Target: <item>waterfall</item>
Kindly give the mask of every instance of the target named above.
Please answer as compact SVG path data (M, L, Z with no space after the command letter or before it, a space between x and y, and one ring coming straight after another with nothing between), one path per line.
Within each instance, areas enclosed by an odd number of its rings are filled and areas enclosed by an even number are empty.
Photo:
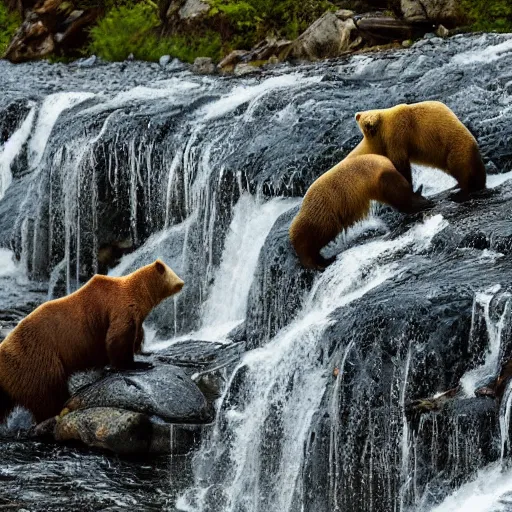
M243 194L233 209L233 219L229 228L221 263L217 271L208 297L203 306L202 319L202 327L205 331L219 327L227 332L237 324L244 320L246 311L248 294L253 279L260 250L271 228L279 216L297 203L297 200L290 200L274 199L268 202L264 203L248 194Z
M0 154L0 200L3 198L7 189L10 185L12 181L12 175L11 166L14 160L19 154L22 148L30 135L36 111L36 108L32 101L30 103L31 107L29 112L22 124L11 136L5 143Z
M217 404L218 415L191 461L193 477L171 475L138 495L126 484L118 483L120 461L97 457L111 467L113 475L101 489L107 497L127 496L127 503L161 509L177 503L179 510L199 512L322 512L398 510L460 510L452 504L472 505L471 493L492 511L509 484L509 394L498 414L491 401L471 397L480 380L495 373L510 349L510 219L504 211L510 205L512 100L509 73L512 57L511 35L489 34L419 40L411 49L359 55L340 60L296 66L284 65L247 77L198 76L186 70L139 62L101 63L88 69L41 62L12 66L0 61L6 84L0 107L12 116L0 125L0 308L12 322L42 300L73 291L100 269L99 250L120 245L134 251L104 265L112 276L122 276L161 257L186 281L183 292L157 307L146 320L146 348L156 352L182 340L240 343L247 351L225 371L225 387ZM386 207L372 208L372 215L339 237L327 250L338 256L334 264L321 274L301 268L287 238L289 223L310 184L347 154L361 138L353 112L428 99L441 100L451 107L477 137L488 172L489 192L460 204L438 195L434 211L406 217ZM406 414L409 400L434 395L457 384L461 376L467 396L437 414L425 414L417 424ZM441 171L414 165L414 185L431 197L454 186L454 179ZM60 504L60 489L37 489L31 465L23 483L6 481L4 489L25 486L34 497L49 494ZM148 460L148 472L162 474L170 469ZM70 467L53 458L59 480ZM83 463L89 475L106 474L89 466L92 456ZM37 472L45 472L46 459L38 453ZM3 455L17 468L18 451ZM499 460L502 451L501 474L489 462ZM126 482L138 480L125 466ZM6 501L19 503L15 492Z
M196 488L191 489L178 501L177 508L184 511L205 511L212 510L256 512L262 510L285 512L295 510L304 491L300 477L311 420L322 399L330 372L320 357L323 332L331 324L330 313L357 299L386 280L394 278L404 271L392 263L385 263L387 256L406 248L420 252L427 246L434 235L446 225L442 217L436 216L413 228L397 240L371 242L348 250L315 282L300 318L283 330L264 347L247 353L234 371L222 398L215 430L196 458ZM221 480L216 482L217 473Z
M483 311L484 319L489 342L484 363L476 368L467 372L461 379L461 385L467 397L472 395L479 384L481 385L485 378L491 377L499 373L499 359L500 355L502 331L511 317L512 297L509 293L500 294L499 299L505 303L502 306L502 310L497 319L491 318L491 303L498 302L496 299L501 288L498 284L487 290L476 294L473 310L473 320L471 324L476 325L476 315L480 307ZM480 335L475 332L474 336Z

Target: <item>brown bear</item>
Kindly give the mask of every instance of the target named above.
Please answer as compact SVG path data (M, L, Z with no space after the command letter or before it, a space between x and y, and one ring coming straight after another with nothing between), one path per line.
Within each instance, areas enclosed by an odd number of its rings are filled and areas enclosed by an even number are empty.
M321 176L309 187L298 213L292 221L289 231L290 240L303 266L310 268L321 270L334 261L334 258L326 259L320 254L320 250L333 240L341 232L366 216L372 199L389 205L401 212L414 213L431 206L431 202L419 193L414 193L409 183L396 169L388 158L377 155L364 155L344 160Z
M457 181L462 193L466 194L483 189L486 185L486 172L476 140L470 132L447 106L437 101L427 101L413 104L401 104L388 109L372 110L356 113L355 118L365 138L347 157L369 154L378 154L388 157L399 171L412 186L411 163L415 163L438 168L454 177Z
M20 405L31 411L38 422L58 414L68 398L67 381L71 374L79 371L111 365L119 369L128 369L134 366L134 354L140 350L143 340L142 323L151 310L164 299L180 291L185 283L164 263L157 259L153 264L145 266L126 276L114 277L96 275L77 291L65 297L44 303L22 320L0 345L0 423L15 405Z

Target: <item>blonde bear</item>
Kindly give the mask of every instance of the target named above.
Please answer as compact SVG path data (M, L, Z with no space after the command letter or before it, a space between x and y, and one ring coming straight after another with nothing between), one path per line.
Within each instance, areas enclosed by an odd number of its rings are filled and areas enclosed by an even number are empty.
M349 154L347 158L368 154L378 154L388 157L399 171L412 186L411 163L419 164L440 169L456 179L462 193L466 194L484 189L486 185L486 172L476 140L470 132L447 106L437 101L426 101L413 104L401 104L388 109L372 110L356 113L355 118L364 137L357 147Z
M309 187L298 213L292 221L289 231L290 240L303 266L307 268L322 270L335 259L325 259L319 252L341 232L368 215L371 199L387 204L404 213L414 213L431 206L431 202L419 193L414 193L409 183L396 169L388 158L377 155L364 155L344 160L321 176Z

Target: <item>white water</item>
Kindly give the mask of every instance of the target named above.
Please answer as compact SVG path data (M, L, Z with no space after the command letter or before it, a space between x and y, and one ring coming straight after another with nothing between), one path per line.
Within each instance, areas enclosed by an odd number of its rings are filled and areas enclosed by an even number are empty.
M13 133L0 150L0 201L4 196L6 191L12 182L12 176L11 167L13 162L20 152L23 147L26 143L31 131L36 111L36 106L31 103L31 108L27 116L19 128Z
M489 342L484 363L480 366L465 373L460 381L461 386L467 397L474 396L474 391L483 380L498 373L498 362L501 344L501 334L503 329L510 314L512 303L508 294L504 295L506 302L502 313L497 321L492 320L490 311L492 300L500 290L500 286L498 285L476 294L473 309L473 313L472 324L475 324L476 320L475 316L478 310L477 305L483 309Z
M95 96L91 93L75 92L77 93L60 93L52 94L46 97L41 107L39 112L35 129L30 139L29 146L29 164L31 169L36 168L41 161L48 141L51 135L54 126L59 117L62 112L79 104Z
M323 331L334 321L329 317L335 310L357 299L386 280L396 277L405 270L390 260L397 251L409 250L415 252L425 249L434 235L447 225L442 217L437 215L416 226L394 241L375 241L347 250L318 278L309 295L302 314L265 346L247 353L234 372L223 398L216 427L212 434L210 445L206 444L196 458L197 477L196 488L189 489L177 502L178 509L186 512L207 510L208 490L200 482L210 472L208 463L219 458L229 458L227 473L223 485L226 501L223 512L247 511L290 512L293 505L293 497L303 492L300 475L306 442L311 421L320 404L331 369L324 368L318 361L318 352L321 348ZM267 435L266 421L277 410L281 427L279 434L279 464L272 476L265 467L267 454L262 446ZM240 389L239 371L244 375L240 400L234 400L230 388L234 381ZM223 436L227 432L228 442Z
M256 268L260 251L270 230L279 216L292 207L299 203L299 199L273 199L265 203L245 192L233 209L233 219L230 226L223 253L222 261L216 273L213 285L208 298L205 303L202 315L202 326L205 330L215 328L222 325L233 326L245 318L247 303L249 292Z
M455 492L444 500L441 504L432 509L431 512L509 512L511 509L510 502L512 490L512 468L503 469L500 463L494 463L484 469L479 471L475 479L468 483L462 486ZM503 500L508 498L508 506Z

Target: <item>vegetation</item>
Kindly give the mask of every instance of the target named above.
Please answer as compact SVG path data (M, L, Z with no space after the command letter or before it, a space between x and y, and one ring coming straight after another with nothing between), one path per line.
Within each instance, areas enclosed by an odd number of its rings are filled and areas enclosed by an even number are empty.
M509 0L461 0L461 5L464 12L466 12L468 17L472 23L472 29L478 31L487 31L512 32L512 2Z
M66 15L76 9L99 8L101 16L90 32L90 40L84 53L89 54L93 53L106 60L124 61L131 53L137 59L155 61L167 54L192 63L197 56L210 57L216 61L233 49L249 49L266 37L294 39L326 11L340 6L351 7L358 11L380 7L400 15L400 0L280 0L206 0L211 6L207 19L169 36L162 35L159 10L166 12L166 0L66 0L59 5L59 10ZM460 0L462 10L470 21L472 30L512 32L512 2L508 0ZM18 14L8 9L6 0L0 0L0 54L4 52L21 21Z
M7 7L4 2L0 0L0 57L5 51L9 43L17 29L21 23L21 20L18 14L10 11Z
M106 60L117 61L125 60L131 53L136 59L152 61L156 61L163 55L168 54L190 63L198 56L210 56L216 60L220 58L221 43L219 34L211 31L195 37L182 35L169 37L159 37L157 30L159 23L157 6L152 2L144 2L133 4L131 5L120 5L109 10L106 14L91 31L91 40L88 51L97 55Z
M210 16L219 16L224 17L233 32L230 39L225 43L231 48L250 48L258 42L268 36L281 37L293 40L326 11L337 7L329 0L304 0L300 3L296 0L208 0L212 7Z

